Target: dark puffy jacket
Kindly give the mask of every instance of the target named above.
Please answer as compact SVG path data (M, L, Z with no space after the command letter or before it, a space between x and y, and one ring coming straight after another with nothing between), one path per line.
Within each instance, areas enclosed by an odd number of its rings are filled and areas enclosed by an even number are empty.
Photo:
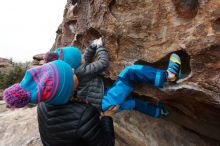
M114 146L114 136L113 121L111 117L102 117L100 121L99 114L98 110L94 107L90 105L81 104L77 103L70 103L66 105L57 106L49 105L43 103L39 103L37 110L38 114L39 130L42 142L46 146Z
M79 82L79 84L77 90L77 96L78 98L86 101L99 109L101 109L101 104L102 98L104 94L104 85L103 78L101 74L107 68L109 64L109 59L107 50L103 47L95 48L90 45L88 48L86 48L84 56L85 60L85 64L83 64L78 68L76 69L75 73L78 78ZM97 61L92 62L95 54L97 54Z

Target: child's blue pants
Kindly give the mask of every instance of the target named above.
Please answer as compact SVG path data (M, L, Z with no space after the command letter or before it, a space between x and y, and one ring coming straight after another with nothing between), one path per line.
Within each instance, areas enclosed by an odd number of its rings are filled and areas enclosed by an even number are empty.
M134 65L126 67L120 74L119 74L117 79L113 85L107 92L104 96L102 100L102 110L104 111L110 107L111 106L120 104L120 108L119 111L123 110L134 109L141 112L154 117L159 117L160 115L160 108L162 107L155 105L151 104L148 102L133 98L134 99L128 98L126 98L130 96L129 95L133 90L133 84L136 83L143 83L147 84L149 83L157 87L163 87L163 86L167 79L167 74L165 70L161 70L153 68L154 67L139 65Z

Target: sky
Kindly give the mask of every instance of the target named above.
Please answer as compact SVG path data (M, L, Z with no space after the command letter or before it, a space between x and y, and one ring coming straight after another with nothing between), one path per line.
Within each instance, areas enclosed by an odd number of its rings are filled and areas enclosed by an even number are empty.
M44 53L50 50L52 46L55 41L56 33L55 33L58 27L61 23L63 18L63 14L66 2L66 0L1 0L0 3L0 57L5 58L12 58L16 62L20 62L31 61L34 55Z

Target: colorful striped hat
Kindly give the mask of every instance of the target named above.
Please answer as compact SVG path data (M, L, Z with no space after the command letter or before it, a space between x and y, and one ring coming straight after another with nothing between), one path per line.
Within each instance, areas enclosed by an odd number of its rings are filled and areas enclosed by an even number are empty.
M44 59L46 63L52 61L56 60L60 60L64 61L70 65L71 67L75 69L79 67L81 63L81 53L80 49L79 49L75 47L62 47L64 48L60 48L55 51L50 52L46 53L45 57L44 58Z
M20 83L17 83L10 87L5 90L3 94L3 98L7 104L11 107L19 108L23 107L29 103L37 104L37 103L41 102L45 102L49 104L58 105L64 104L68 102L71 96L74 84L73 83L73 74L72 69L68 64L63 61L59 60L58 60L51 62L38 67L37 67L27 70L23 79Z

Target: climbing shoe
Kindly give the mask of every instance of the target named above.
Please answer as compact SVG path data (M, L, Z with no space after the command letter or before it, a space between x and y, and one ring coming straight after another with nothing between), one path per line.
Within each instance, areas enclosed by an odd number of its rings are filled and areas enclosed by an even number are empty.
M181 73L181 59L180 58L177 54L173 53L174 54L171 54L169 61L168 69L167 70L174 74L175 74L175 80L173 81L177 81L180 77Z

